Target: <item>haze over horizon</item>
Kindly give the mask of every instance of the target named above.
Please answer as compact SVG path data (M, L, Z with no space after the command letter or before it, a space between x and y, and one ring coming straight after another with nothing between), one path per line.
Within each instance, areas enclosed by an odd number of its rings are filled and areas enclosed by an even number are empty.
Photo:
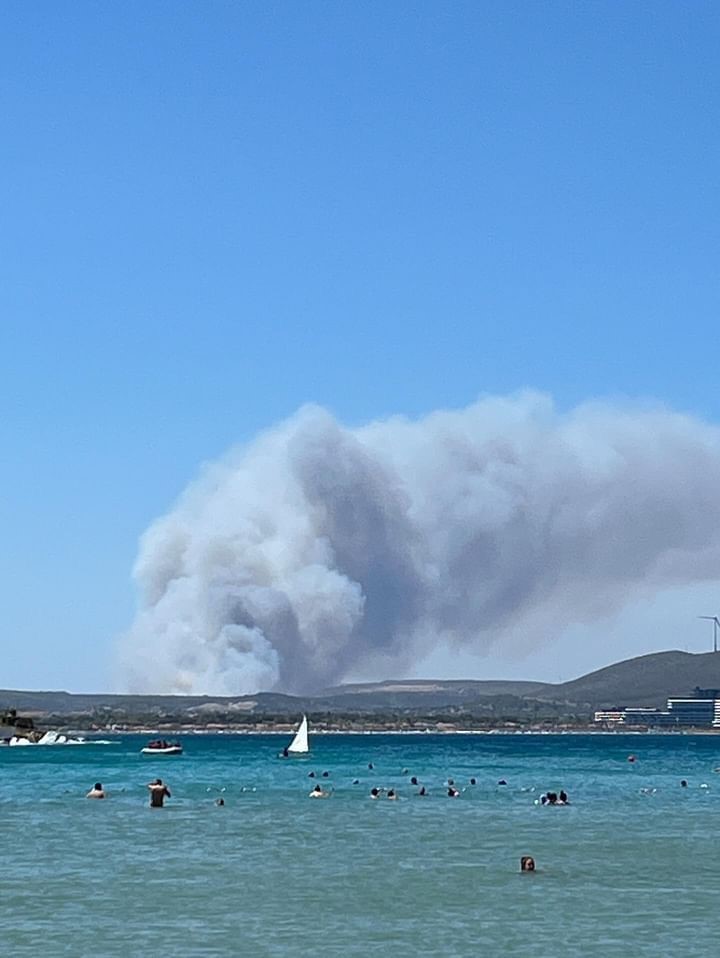
M3 460L2 547L4 687L110 690L142 662L138 683L310 682L312 675L569 679L615 661L659 649L709 650L713 632L696 616L719 612L717 444L720 404L712 363L719 337L720 200L717 189L720 11L716 5L523 3L345 7L324 3L129 3L104 9L86 0L65 6L9 2L0 10L4 207L0 276L0 387ZM360 542L350 528L347 503L368 508L379 533Z

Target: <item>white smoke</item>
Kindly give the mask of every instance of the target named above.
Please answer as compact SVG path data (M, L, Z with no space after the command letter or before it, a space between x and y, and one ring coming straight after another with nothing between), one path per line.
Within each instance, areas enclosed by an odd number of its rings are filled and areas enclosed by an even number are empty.
M720 430L666 409L593 403L560 415L546 396L529 393L509 398L485 398L462 410L437 412L415 421L399 417L355 429L344 428L325 410L311 406L203 472L169 514L155 522L143 536L134 574L140 590L140 611L121 648L127 684L135 691L237 694L265 689L306 692L341 680L356 668L401 671L440 642L481 651L520 635L529 647L548 642L572 624L592 622L655 590L720 578Z

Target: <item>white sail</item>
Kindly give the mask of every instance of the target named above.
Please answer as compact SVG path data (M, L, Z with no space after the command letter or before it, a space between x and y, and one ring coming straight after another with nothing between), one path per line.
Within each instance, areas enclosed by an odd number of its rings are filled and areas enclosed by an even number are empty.
M288 747L287 751L292 754L305 753L309 752L308 735L308 728L307 717L304 715L297 731L292 741Z

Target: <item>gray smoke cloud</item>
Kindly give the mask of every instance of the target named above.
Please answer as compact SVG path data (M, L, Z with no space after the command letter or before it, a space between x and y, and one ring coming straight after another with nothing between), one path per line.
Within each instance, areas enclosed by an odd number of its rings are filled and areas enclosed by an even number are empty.
M663 408L590 403L560 414L545 395L527 393L506 398L484 398L462 410L436 412L416 421L400 417L347 429L322 408L309 407L203 471L170 512L144 533L134 573L141 597L136 618L120 649L126 686L135 691L238 694L265 689L306 692L340 681L359 667L380 677L400 673L438 643L481 651L520 638L529 649L551 640L570 625L598 620L640 596L665 588L717 579L720 573L720 430Z

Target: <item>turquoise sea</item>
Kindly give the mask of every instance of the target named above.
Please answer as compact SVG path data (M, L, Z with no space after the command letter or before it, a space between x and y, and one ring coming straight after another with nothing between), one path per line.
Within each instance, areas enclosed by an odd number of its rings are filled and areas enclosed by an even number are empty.
M720 737L684 735L425 735L314 735L309 757L285 760L276 757L286 739L275 736L194 735L183 738L185 753L177 757L143 757L140 736L119 736L110 744L0 749L1 866L0 871L0 943L3 956L140 956L159 949L167 956L432 955L555 955L705 956L714 952L717 934L718 828L720 813ZM159 775L173 792L164 810L150 810L145 784ZM570 806L552 809L534 804L544 790L567 791ZM372 785L397 789L400 801L369 800ZM84 794L98 780L111 794L106 801L86 801ZM329 800L313 801L306 797L316 780L334 792ZM531 853L539 866L536 874L519 875L519 858ZM459 799L447 798L448 776L463 790ZM429 797L416 797L411 774L429 789Z

